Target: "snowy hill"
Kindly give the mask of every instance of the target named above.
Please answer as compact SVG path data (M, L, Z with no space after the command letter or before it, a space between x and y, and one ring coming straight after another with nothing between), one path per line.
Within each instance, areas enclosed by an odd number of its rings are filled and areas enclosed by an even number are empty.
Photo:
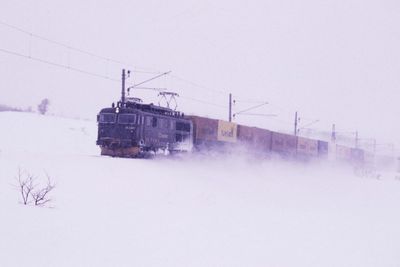
M350 169L339 169L335 166L307 166L285 162L261 162L240 156L208 159L200 156L193 156L181 159L136 160L101 157L95 144L97 124L93 121L84 121L22 113L0 112L0 212L0 266L297 266L400 266L400 217L399 213L400 193L400 181L396 180L394 173L383 173L380 179L355 176ZM51 194L53 209L21 205L19 194L13 187L19 167L43 180L46 172L57 185Z

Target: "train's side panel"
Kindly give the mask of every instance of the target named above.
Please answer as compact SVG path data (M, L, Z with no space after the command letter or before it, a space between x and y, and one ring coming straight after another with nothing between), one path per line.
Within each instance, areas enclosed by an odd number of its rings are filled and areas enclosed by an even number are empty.
M268 130L255 127L251 127L240 125L238 125L238 141L248 149L249 149L256 152L269 152L271 149L271 131Z
M238 125L237 132L237 137L239 142L247 146L252 146L250 145L254 143L254 134L253 127L246 126L242 125Z
M328 155L329 151L329 143L324 141L318 140L318 156L320 157L324 157L325 159Z
M238 143L241 147L239 148L243 148L249 151L250 152L254 151L255 147L254 142L254 134L253 127L246 126L242 125L238 125L237 128L237 139Z
M336 159L342 161L350 161L351 159L351 148L341 145L336 145Z
M375 157L374 153L370 152L364 151L364 163L372 165L375 163Z
M272 136L271 131L265 129L257 128L253 128L254 141L255 149L260 150L262 150L262 152L270 152L271 150L271 140Z
M193 123L193 135L194 141L195 143L203 141L215 141L217 140L218 120L195 116L190 116L189 118Z
M324 158L355 163L361 162L365 162L367 156L363 150L348 147L324 141L311 139L292 135L275 132L260 128L241 125L225 121L195 116L188 116L193 124L193 144L199 149L221 149L225 151L235 146L235 142L245 146L249 150L256 153L274 152L284 157L291 158L296 157L300 159L319 158Z
M357 148L352 148L351 151L351 160L356 163L360 163L364 162L364 150Z
M219 120L196 116L189 116L188 118L192 121L193 125L193 142L196 148L201 150L220 149L226 149L233 146L231 145L237 142L237 124Z
M272 137L271 150L285 157L293 157L296 155L297 141L297 136L289 135L276 132L272 132Z
M302 137L298 137L297 142L297 156L300 158L305 159L315 157L319 156L318 155L318 141L316 140L306 138Z
M173 142L171 134L170 123L170 118L161 117L153 114L144 114L143 137L146 146L156 148L166 147L167 144Z

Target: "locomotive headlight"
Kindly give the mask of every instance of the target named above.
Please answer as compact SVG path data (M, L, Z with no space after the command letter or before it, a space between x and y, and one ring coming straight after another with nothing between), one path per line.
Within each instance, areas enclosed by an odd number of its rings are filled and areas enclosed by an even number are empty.
M116 113L119 113L119 108L117 106L116 111Z

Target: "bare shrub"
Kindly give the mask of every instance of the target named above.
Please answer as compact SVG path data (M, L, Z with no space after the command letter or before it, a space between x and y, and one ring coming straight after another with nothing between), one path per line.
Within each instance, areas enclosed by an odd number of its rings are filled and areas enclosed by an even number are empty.
M55 183L54 183L51 181L49 176L47 174L47 182L46 186L33 191L31 191L31 195L36 206L42 206L51 201L53 200L48 196L51 191L55 188Z
M49 197L49 193L55 188L55 183L51 181L50 176L46 174L47 178L47 182L45 186L41 185L34 176L25 171L22 171L19 167L18 172L16 179L18 184L17 187L19 192L22 199L22 204L27 205L32 203L36 206L43 206L52 201L53 200Z
M22 170L19 167L17 177L16 177L18 184L18 188L21 195L22 201L23 204L26 205L30 203L29 198L31 194L31 193L35 186L34 183L34 177L28 173L26 174L24 174Z

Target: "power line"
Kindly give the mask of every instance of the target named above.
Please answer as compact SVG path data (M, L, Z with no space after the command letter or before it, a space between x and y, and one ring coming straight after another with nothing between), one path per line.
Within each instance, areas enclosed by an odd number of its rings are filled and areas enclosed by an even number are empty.
M198 88L207 90L208 91L215 92L221 94L225 94L223 95L229 94L229 92L221 90L219 90L211 88L201 85L198 84L194 82L180 77L176 75L171 74L170 77L171 77L186 83Z
M99 78L106 79L115 82L121 82L119 81L121 80L112 78L96 73L73 67L67 65L54 62L37 57L27 55L14 51L6 49L0 47L0 52L27 59L49 65L51 66L73 71L92 76ZM226 109L228 107L214 103L199 99L188 97L181 97L181 98L201 103L209 105L220 108ZM157 88L139 88L142 89L146 89L157 90ZM170 72L166 72L159 75L165 75L169 73ZM134 85L137 86L141 84L142 83ZM160 92L163 89L159 89Z
M50 39L46 37L41 36L34 33L21 28L10 24L0 20L0 24L16 31L18 31L27 35L32 38L32 37L50 43L63 47L69 50L75 51L92 57L100 59L107 62L110 62L126 66L129 66L130 64L121 61L116 59L110 58L93 53L89 51L78 48ZM134 72L140 73L151 74L156 74L160 73L159 71L155 71L145 70L144 68L140 68L136 67L133 66Z
M125 62L111 58L99 55L95 53L75 47L69 45L37 34L0 20L0 24L11 29L22 33L26 35L30 38L34 38L53 44L60 46L68 50L73 51L99 59L109 63L109 62L127 66L132 65ZM62 68L73 71L92 76L117 82L121 80L111 78L107 76L85 70L67 65L58 63L30 55L32 54L27 55L14 51L3 48L0 48L1 52L16 56L21 57L46 64L60 68ZM195 82L180 77L176 75L169 75L174 79L182 81L195 87L203 89L211 92L215 92L223 95L227 95L230 93L225 90L220 90L201 85ZM192 101L214 106L220 108L226 109L229 107L206 101L194 98L182 97ZM165 75L166 74L159 71L152 71L141 68L133 67L134 71L138 73L157 74ZM241 103L264 103L260 101L247 99L245 100L240 99L235 101ZM272 105L282 110L286 110L276 105ZM136 84L137 86L141 84Z
M114 82L120 82L120 80L119 79L115 79L102 75L77 68L57 63L42 59L43 58L34 57L26 55L13 51L1 48L0 47L0 52L6 53L11 55L16 56L46 64L52 66L65 69L75 71L84 74L104 79L110 80ZM227 107L225 106L199 99L188 97L181 97L181 98L201 103L213 106L220 108L226 109ZM159 90L156 88L143 88L139 87L136 89L140 89ZM164 75L168 73L166 73L161 74ZM159 89L160 92L163 89Z
M276 117L279 115L275 114L271 114L255 113L241 113L240 115L256 116L265 117Z
M216 89L202 85L187 79L185 79L174 74L170 74L169 77L170 77L185 83L197 88L206 90L207 91L217 93L225 96L230 94L230 92L223 90ZM235 102L244 103L251 103L258 104L265 103L265 101L253 100L255 99L237 100L235 98Z
M154 77L148 79L139 83L135 84L128 88L128 89L137 87L138 86L151 81L156 79L162 76L168 75L171 71L167 71L169 72L165 72L158 75Z
M230 94L226 91L219 90L213 89L212 88L201 85L186 79L184 79L176 75L170 74L169 76L198 88L207 90L208 91L216 92L222 94L227 95ZM291 125L292 123L288 121L275 118L279 115L275 114L264 114L256 113L250 115L259 116L269 117L272 119L280 123ZM190 100L209 105L215 106L219 108L227 109L228 107L229 106L225 106L198 99L186 97L180 97L182 98ZM249 103L260 104L260 107L261 106L265 105L266 101L255 100L243 98L238 100L234 99L236 103ZM278 105L273 104L271 105L277 108L282 112L287 113L291 113L289 110ZM242 114L246 115L246 112ZM310 120L312 119L308 119L306 120Z
M107 62L108 63L110 62L122 65L129 66L130 64L111 58L99 55L92 52L75 47L69 45L37 34L27 30L3 21L0 21L0 25L2 25L16 31L23 33L31 38L35 38L46 42L60 46L66 49L90 56ZM54 66L71 70L93 76L114 81L120 81L106 76L74 67L54 62L37 57L20 53L2 48L0 48L0 51L6 53L16 56L22 57L43 63ZM171 77L191 85L195 87L207 90L207 91L216 92L224 95L229 94L227 91L214 89L209 87L204 86L189 80L180 77L176 75L170 75ZM134 67L136 73L159 74L163 72L157 71L148 71L141 68ZM196 99L198 102L201 101L206 104L213 103L201 100ZM217 104L213 104L214 106L223 107L223 106ZM256 103L257 101L250 100L246 102L252 102ZM190 100L196 101L194 98ZM239 102L245 102L240 100L239 100Z
M181 98L197 102L213 106L224 109L226 109L229 107L225 106L218 104L202 100L194 98L189 97L185 97L181 96L179 97Z
M243 100L239 99L239 101L237 98L235 99L234 100L235 103L239 103L254 104L260 104L265 102L265 101L249 100Z
M53 62L46 60L37 57L29 56L13 51L1 48L0 47L0 52L6 53L11 55L20 57L28 59L46 64L57 67L66 69L92 76L104 79L110 80L116 82L120 82L120 80L111 78L103 75L92 72L77 68L58 63Z
M235 115L241 114L248 111L258 108L267 104L269 103L265 102L260 104L246 109L235 113Z

